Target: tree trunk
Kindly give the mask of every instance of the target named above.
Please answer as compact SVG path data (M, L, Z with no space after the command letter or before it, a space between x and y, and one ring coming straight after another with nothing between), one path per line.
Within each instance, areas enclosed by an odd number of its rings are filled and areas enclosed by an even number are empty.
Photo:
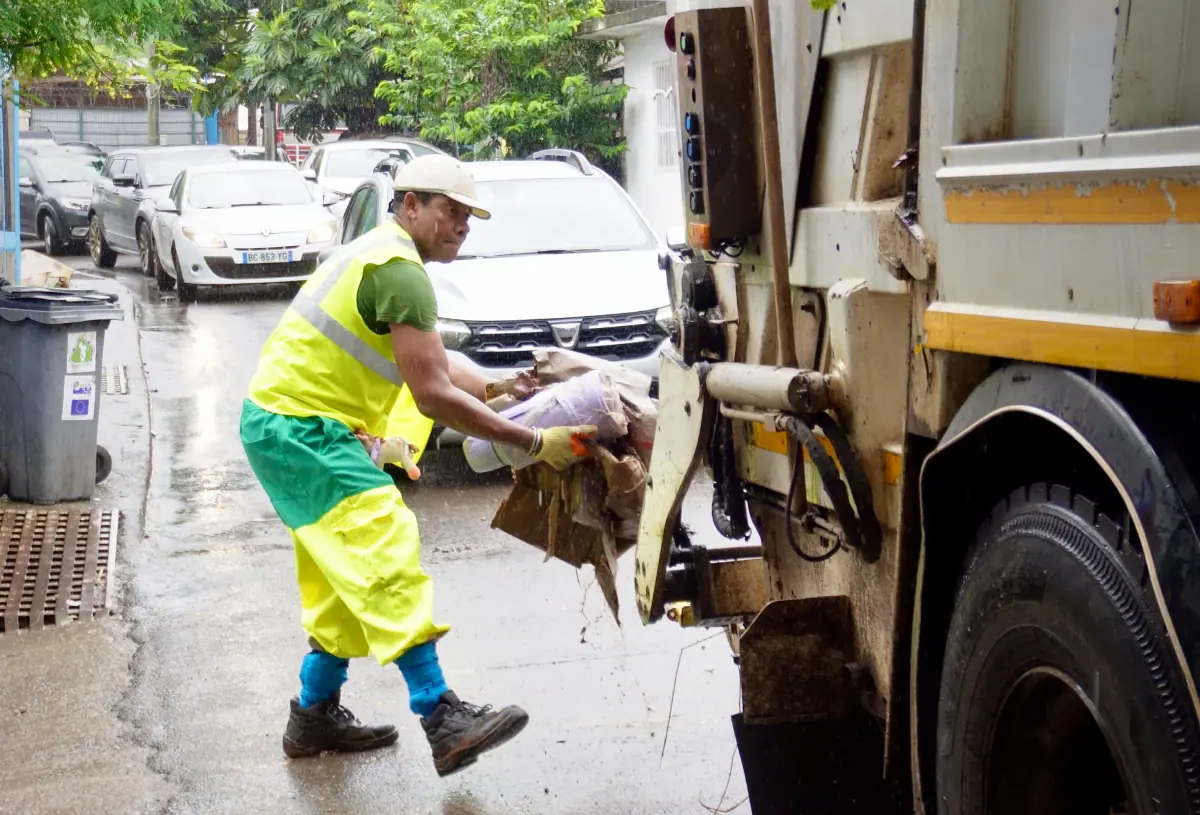
M259 107L256 102L248 102L246 106L248 111L248 125L246 141L246 145L256 146L258 143L258 125Z
M220 114L218 122L219 133L219 137L222 144L227 144L234 145L241 142L237 119L237 110L231 112Z

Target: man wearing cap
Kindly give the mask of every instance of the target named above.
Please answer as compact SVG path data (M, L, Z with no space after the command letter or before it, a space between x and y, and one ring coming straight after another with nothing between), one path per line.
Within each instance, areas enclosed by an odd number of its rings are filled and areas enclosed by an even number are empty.
M578 437L592 434L595 428L528 429L491 412L482 401L487 381L450 365L435 327L438 304L423 262L452 262L469 231L469 217L490 218L476 199L475 183L465 166L449 156L419 156L403 168L395 180L394 218L341 249L312 274L267 340L243 407L240 432L249 463L293 539L304 626L312 649L301 664L301 694L293 700L282 747L289 757L372 749L396 742L394 726L365 727L339 701L350 658L372 656L382 664L396 662L408 687L410 709L421 718L439 775L447 775L518 734L529 717L515 705L497 710L463 703L447 686L438 663L435 642L450 629L433 620L433 585L420 563L417 523L391 480L367 455L360 436L383 436L403 386L422 415L465 433L528 450L536 459L561 470L578 460Z

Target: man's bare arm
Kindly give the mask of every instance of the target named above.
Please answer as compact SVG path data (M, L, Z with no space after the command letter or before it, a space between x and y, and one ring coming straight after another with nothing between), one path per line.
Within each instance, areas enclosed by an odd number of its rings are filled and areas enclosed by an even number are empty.
M455 384L451 376L451 367L440 337L436 332L427 332L402 324L391 324L390 329L394 358L422 414L444 425L468 435L510 445L522 449L528 449L534 444L534 431L512 422L489 410L483 403Z
M452 359L448 359L450 379L454 385L482 402L487 402L485 389L491 380L466 367Z

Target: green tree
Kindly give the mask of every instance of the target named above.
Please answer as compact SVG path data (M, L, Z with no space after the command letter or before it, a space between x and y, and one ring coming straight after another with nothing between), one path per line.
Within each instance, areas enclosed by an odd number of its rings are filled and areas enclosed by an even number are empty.
M198 8L194 19L178 33L174 42L180 49L180 60L194 67L204 83L195 98L195 106L199 112L206 115L215 111L226 112L247 100L247 86L242 77L245 51L253 31L254 9L272 8L278 5L270 0L205 0Z
M79 78L117 93L130 83L152 80L164 87L187 89L195 82L195 71L177 60L178 52L167 40L179 24L190 16L190 3L186 0L20 0L7 4L0 16L0 61L23 82L57 73ZM156 56L152 59L146 58L146 46L156 40Z
M384 124L415 131L437 143L454 146L466 158L488 158L507 153L522 155L547 146L579 149L596 162L610 165L625 147L620 135L620 112L627 88L604 81L605 67L617 53L615 43L577 39L574 34L582 21L604 14L604 0L401 0L369 0L350 14L351 32L364 44L374 40L373 56L392 77L380 83L375 93L389 105Z
M295 0L275 15L259 15L245 49L240 75L249 99L264 100L269 98L297 104L288 114L284 126L309 140L344 123L351 134L378 129L380 117L387 112L387 103L376 98L375 89L388 77L381 64L374 32L350 24L349 19L359 0Z

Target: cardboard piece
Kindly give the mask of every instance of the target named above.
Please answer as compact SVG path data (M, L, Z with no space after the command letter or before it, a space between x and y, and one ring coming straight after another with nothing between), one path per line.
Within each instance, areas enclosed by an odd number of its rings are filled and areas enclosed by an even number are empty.
M620 624L618 599L616 589L617 559L636 545L636 527L633 537L617 538L616 524L603 522L598 526L581 523L575 515L586 506L585 512L604 506L603 471L596 461L587 461L560 473L544 465L531 466L515 472L515 485L509 496L501 503L491 525L545 552L547 561L552 557L579 568L586 564L593 566L597 582L615 620Z
M491 525L545 552L546 559L555 558L579 568L586 564L593 566L597 582L616 621L620 625L616 580L618 558L636 545L639 520L644 498L649 460L657 421L657 403L649 397L650 379L639 373L565 349L549 349L533 352L539 385L553 385L601 370L619 396L623 424L618 438L592 443L594 456L560 473L545 465L536 464L514 471L514 489L499 507Z

